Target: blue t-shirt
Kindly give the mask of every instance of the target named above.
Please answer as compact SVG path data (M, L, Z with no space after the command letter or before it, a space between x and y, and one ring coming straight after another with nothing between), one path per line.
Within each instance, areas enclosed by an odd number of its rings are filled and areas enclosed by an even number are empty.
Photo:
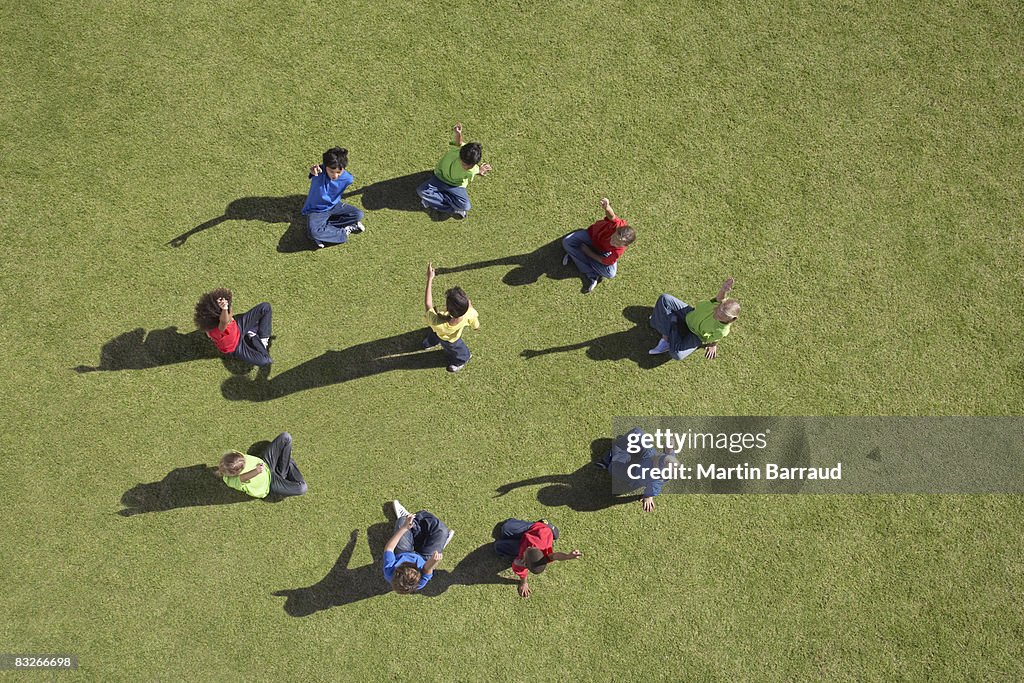
M384 578L390 583L394 573L395 568L404 563L414 563L417 567L422 572L426 562L422 556L416 553L404 553L396 557L393 551L385 551L383 558L383 570ZM421 590L432 577L432 574L422 574L417 590Z
M340 202L342 193L355 180L347 169L335 180L331 181L321 164L321 171L317 176L310 175L310 189L305 203L302 210L303 215L328 211L334 207Z

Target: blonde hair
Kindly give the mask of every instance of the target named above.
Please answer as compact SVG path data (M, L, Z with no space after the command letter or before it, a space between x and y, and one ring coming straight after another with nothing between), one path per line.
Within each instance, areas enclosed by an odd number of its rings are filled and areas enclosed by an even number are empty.
M740 311L740 305L738 300L729 298L731 299L725 299L721 304L722 311L727 315L733 318L737 318Z
M237 451L230 451L222 457L219 464L216 469L217 476L228 477L240 475L244 468L245 462L244 454Z

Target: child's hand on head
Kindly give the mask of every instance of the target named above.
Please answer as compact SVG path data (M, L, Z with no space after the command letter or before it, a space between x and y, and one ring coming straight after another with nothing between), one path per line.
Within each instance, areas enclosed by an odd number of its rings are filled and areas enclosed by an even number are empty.
M217 303L221 310L227 310L229 306L229 302L224 298L222 297L217 299Z

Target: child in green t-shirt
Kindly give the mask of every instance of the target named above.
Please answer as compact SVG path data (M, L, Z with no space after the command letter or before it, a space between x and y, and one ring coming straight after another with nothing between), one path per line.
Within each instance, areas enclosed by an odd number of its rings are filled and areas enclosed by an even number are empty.
M466 188L475 175L485 176L491 169L490 164L480 164L482 156L482 145L477 142L464 143L461 122L454 126L454 138L449 151L439 160L432 177L418 187L416 191L422 202L423 207L428 210L432 209L459 219L465 218L471 206Z

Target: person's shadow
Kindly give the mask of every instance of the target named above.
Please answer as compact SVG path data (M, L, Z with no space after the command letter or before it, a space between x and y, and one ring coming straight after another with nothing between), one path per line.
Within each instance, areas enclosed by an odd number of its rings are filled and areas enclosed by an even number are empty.
M147 332L141 327L122 334L105 343L101 348L98 366L79 365L71 369L79 373L147 369L196 360L221 358L226 368L233 374L246 374L252 367L234 358L222 356L204 333L198 330L187 333L180 333L175 326Z
M416 188L430 178L434 173L430 170L425 170L377 182L358 188L343 195L343 200L355 196L361 196L361 203L366 211L375 211L383 209L412 212L417 211L424 211L419 197L416 193Z
M349 347L339 351L328 351L267 380L253 379L238 375L228 378L222 385L222 395L230 400L264 401L280 398L300 391L337 384L385 372L405 370L440 369L447 364L446 356L438 349L423 351L421 344L426 334L425 328Z
M558 507L565 506L576 512L595 512L617 505L633 502L639 499L634 495L619 496L612 493L612 483L609 473L594 464L601 461L611 447L612 439L602 438L591 442L591 461L579 467L576 471L566 474L552 474L535 477L503 485L496 489L496 497L501 497L516 489L530 486L547 485L537 491L537 500L543 505L550 507Z
M543 245L531 252L451 267L439 267L435 269L437 275L457 273L495 266L515 266L501 278L506 285L518 286L536 283L542 275L554 280L562 280L581 277L579 272L572 263L566 266L561 265L564 254L560 238Z
M655 330L650 327L649 319L654 308L646 306L628 306L623 311L623 316L634 324L632 328L576 343L542 349L525 349L520 354L523 358L530 359L547 354L567 352L586 349L586 357L597 361L630 359L645 370L663 364L669 357L665 354L655 356L649 355L648 350L655 345L659 336Z
M305 195L289 195L276 197L245 197L234 200L228 204L222 215L210 219L167 242L170 247L182 247L190 237L215 227L227 221L262 221L268 223L288 223L288 227L279 240L277 251L281 253L290 253L312 250L316 247L307 235L307 218L300 212L306 199Z
M136 484L122 495L121 502L122 508L117 514L128 517L146 513L167 511L179 508L229 504L248 502L254 499L240 491L228 487L216 473L215 467L200 463L192 466L177 468L171 471L161 481ZM247 453L260 456L271 443L264 440L252 444ZM282 497L271 494L262 500L273 503L280 502Z
M312 586L275 591L272 595L286 598L283 607L286 613L294 617L304 617L329 608L348 604L388 593L392 589L384 579L382 559L384 547L391 534L393 524L383 522L372 525L366 532L372 559L372 563L355 568L348 568L358 540L358 530L353 530L337 561L325 577Z
M451 570L439 568L434 571L433 577L419 593L428 597L436 597L444 593L449 587L457 585L517 585L518 581L509 576L500 575L511 566L509 560L501 557L494 551L494 542L491 541L475 549L466 556Z

